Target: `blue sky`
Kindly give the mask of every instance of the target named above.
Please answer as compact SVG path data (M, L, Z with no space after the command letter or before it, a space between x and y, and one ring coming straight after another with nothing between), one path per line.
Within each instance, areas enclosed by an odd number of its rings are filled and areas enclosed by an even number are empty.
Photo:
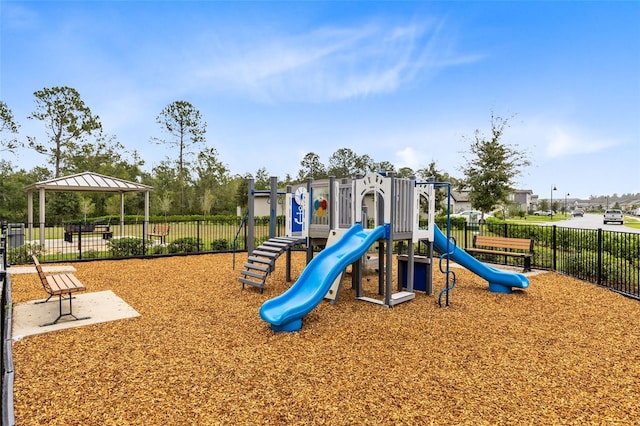
M100 117L105 131L142 156L148 170L173 152L149 141L162 135L155 119L163 107L178 99L192 102L207 123L207 146L213 146L233 174L253 173L264 166L271 176L296 175L305 154L315 151L326 165L331 154L341 148L416 170L435 160L439 169L461 178L462 155L476 128L489 135L491 114L512 119L502 141L528 152L532 163L518 180L518 186L548 199L552 185L557 187L554 198L640 192L640 1L481 2L445 1L345 2L89 1L1 1L0 97L12 110L24 140L29 135L45 141L43 123L25 118L35 109L33 92L46 87L69 86L78 90L86 104ZM6 158L26 169L45 162L45 158L28 150Z

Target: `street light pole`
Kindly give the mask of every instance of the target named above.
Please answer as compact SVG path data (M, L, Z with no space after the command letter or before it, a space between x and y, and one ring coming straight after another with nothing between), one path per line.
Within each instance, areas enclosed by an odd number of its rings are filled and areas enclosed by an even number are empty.
M567 197L570 196L570 193L566 193L565 198L564 210L565 216L566 216L568 212L567 209Z
M555 191L558 189L554 186L556 185L552 185L551 190L550 201L550 205L551 217L553 217L553 191Z

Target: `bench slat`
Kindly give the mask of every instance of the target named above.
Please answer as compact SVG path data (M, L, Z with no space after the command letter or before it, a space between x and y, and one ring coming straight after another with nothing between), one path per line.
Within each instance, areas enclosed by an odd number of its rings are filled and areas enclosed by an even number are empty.
M485 247L502 248L506 249L531 250L532 246L532 240L527 239L513 238L498 237L478 236L474 236L474 248Z
M531 253L511 252L500 251L485 249L471 248L467 248L466 251L469 252L500 255L516 257L531 257L532 255Z
M85 289L84 285L74 276L70 274L56 274L54 275L50 275L46 277L48 281L54 295L80 291L84 291Z

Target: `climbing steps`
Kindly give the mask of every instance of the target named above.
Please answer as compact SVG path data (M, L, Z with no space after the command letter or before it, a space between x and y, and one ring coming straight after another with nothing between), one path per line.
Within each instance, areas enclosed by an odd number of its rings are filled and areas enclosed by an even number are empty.
M245 288L245 284L260 288L262 293L265 286L265 282L268 276L275 268L275 264L278 257L296 245L305 243L305 238L275 237L264 242L250 253L247 260L244 264L244 270L240 271L241 276L238 280Z

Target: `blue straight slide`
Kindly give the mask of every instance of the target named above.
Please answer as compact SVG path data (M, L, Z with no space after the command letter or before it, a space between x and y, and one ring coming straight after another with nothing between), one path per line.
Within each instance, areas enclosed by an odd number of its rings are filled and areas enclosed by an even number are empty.
M302 318L320 303L338 276L348 266L356 261L365 254L369 247L387 234L385 226L379 226L371 230L364 230L358 222L350 228L341 238L332 245L322 250L306 267L296 282L284 293L263 303L260 309L260 315L263 320L271 324L271 328L275 331L298 331L302 326Z
M528 279L524 274L505 272L499 270L479 261L462 249L459 248L450 243L449 251L452 251L450 259L489 282L489 289L491 292L504 293L511 293L513 287L526 289L529 285ZM434 225L434 246L440 253L447 253L447 239L437 226Z

